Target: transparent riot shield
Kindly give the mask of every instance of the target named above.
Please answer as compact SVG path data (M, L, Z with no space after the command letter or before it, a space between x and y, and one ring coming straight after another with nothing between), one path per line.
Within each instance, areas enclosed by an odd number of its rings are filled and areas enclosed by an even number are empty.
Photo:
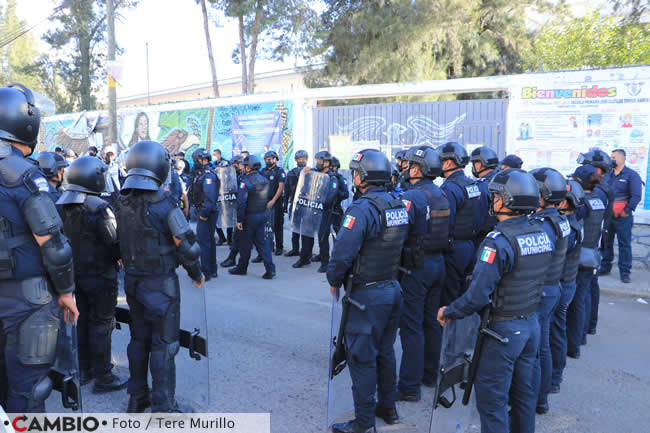
M470 377L470 367L477 339L480 321L477 313L459 320L453 320L443 326L440 362L437 387L435 392L430 429L430 433L480 433L480 421L475 401L475 392L464 396Z
M317 172L312 170L307 175L303 169L300 175L297 185L292 208L291 223L292 231L299 234L312 237L318 232L323 216L326 196L330 183L330 178L329 174Z
M217 202L219 211L219 217L217 221L218 228L232 228L236 226L237 218L237 208L236 196L238 187L236 169L232 166L218 167L215 169L220 181L220 188Z
M341 338L343 334L339 332L342 317L345 312L345 308L349 308L349 304L344 308L343 298L339 302L332 296L331 317L329 348L328 394L327 405L327 425L328 429L334 422L342 422L354 418L354 406L352 394L352 384L349 372L345 371L345 347ZM340 341L339 350L337 354L337 342Z
M269 243L272 253L274 250L274 230L273 230L275 219L275 213L274 209L268 210L268 217L264 227L265 237L265 241Z
M63 313L61 311L59 334L57 342L56 360L50 370L49 376L53 383L53 389L59 392L61 396L61 403L64 409L83 412L81 384L80 383L80 373L78 357L77 325L68 323L64 321Z
M182 411L188 410L196 412L209 412L210 396L208 354L208 333L204 287L196 288L181 267L177 272L180 283L180 325L179 342L180 348L175 357L175 380L176 384L175 397ZM130 339L130 327L133 321L127 299L122 289L116 310L116 320L121 330L113 334L113 359L120 367L129 368L127 349ZM149 388L152 384L150 373L149 374Z

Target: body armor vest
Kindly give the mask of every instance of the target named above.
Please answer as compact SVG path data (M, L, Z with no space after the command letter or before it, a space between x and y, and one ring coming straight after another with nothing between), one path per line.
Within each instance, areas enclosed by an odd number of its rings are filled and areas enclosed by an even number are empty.
M476 222L476 216L479 211L480 190L477 184L464 176L457 176L447 179L451 182L456 184L462 189L464 196L464 204L462 208L456 210L455 221L453 231L453 236L454 240L473 240L476 236L475 224Z
M107 278L116 278L116 273L115 259L111 256L111 246L104 245L103 241L97 231L97 227L90 224L90 216L101 217L103 210L108 207L108 203L98 197L88 196L83 204L76 205L66 205L64 209L65 216L64 223L64 231L69 237L73 255L75 273L77 278L85 276L101 276ZM89 204L89 200L94 202Z
M561 279L562 282L568 282L576 280L580 260L581 246L583 239L583 222L574 217L568 219L572 230L575 232L576 240L576 246L567 252Z
M31 243L37 244L31 232L15 233L10 220L0 215L0 280L6 280L15 278L16 264L13 250L25 244ZM23 183L25 178L31 175L38 170L37 166L17 156L8 156L10 157L0 159L0 185L9 188L14 188Z
M549 208L549 213L542 213L543 218L547 218L551 223L555 232L557 238L551 262L545 275L544 286L558 285L562 273L566 257L569 237L571 230L570 224L565 216L560 215L557 211L551 211Z
M248 191L248 197L246 210L248 214L257 214L265 212L267 204L269 200L269 191L270 187L268 179L257 173L252 173L246 177L252 184L253 188Z
M585 204L587 208L587 213L584 219L584 234L581 251L580 266L589 269L598 267L600 263L600 255L598 250L603 226L603 222L606 211L606 205L598 195L593 191L585 194Z
M203 169L195 172L193 177L189 195L189 198L192 204L198 208L198 207L202 206L204 197L203 188L201 183L203 178Z
M370 193L361 197L367 199L378 212L381 220L381 232L376 238L364 240L354 267L353 285L358 285L387 280L397 280L401 258L401 252L408 235L409 227L408 213L402 201L398 199L387 200L376 194Z
M424 237L422 243L422 247L426 255L432 255L444 252L449 248L449 217L450 213L448 200L439 188L433 189L425 184L421 188L419 184L414 187L423 191L427 198L429 215L428 216L427 233Z
M603 218L604 226L607 227L611 222L613 218L613 206L615 199L614 191L613 187L607 184L600 184L596 186L595 185L595 189L601 189L604 193L607 198L607 203L605 203L605 212Z
M509 242L515 253L514 265L511 271L504 275L498 285L494 299L493 317L497 320L511 320L520 316L525 316L536 312L541 295L547 269L551 262L553 253L553 245L547 234L541 226L530 221L520 224L501 224L496 227Z
M145 194L131 195L121 198L117 214L121 256L127 273L140 276L159 275L174 272L178 265L178 259L175 245L172 236L161 232L150 224L147 218L149 204L154 200L169 200L168 196L161 197L157 192L153 194Z

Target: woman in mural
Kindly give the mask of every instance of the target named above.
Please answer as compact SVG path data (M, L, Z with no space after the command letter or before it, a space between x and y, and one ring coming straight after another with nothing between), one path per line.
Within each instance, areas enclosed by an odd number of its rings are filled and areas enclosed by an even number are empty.
M151 140L149 134L149 119L146 113L140 111L135 118L134 126L134 130L131 139L129 143L129 148L135 144L140 141Z

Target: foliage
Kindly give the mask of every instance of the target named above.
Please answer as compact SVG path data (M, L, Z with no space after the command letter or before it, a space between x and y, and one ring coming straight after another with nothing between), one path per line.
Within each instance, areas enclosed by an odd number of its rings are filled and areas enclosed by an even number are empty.
M532 50L527 54L529 68L534 70L540 67L545 71L552 71L565 69L607 67L650 63L650 27L646 24L637 24L621 17L609 16L604 16L598 11L592 11L583 17L565 20L559 19L554 22L544 26L534 38Z
M0 49L0 81L3 85L14 82L18 82L34 90L41 92L43 91L39 78L30 74L29 67L35 61L39 54L36 48L34 39L30 33L26 33ZM0 11L0 35L9 35L26 26L25 20L19 20L16 14L16 0L7 0L5 9Z

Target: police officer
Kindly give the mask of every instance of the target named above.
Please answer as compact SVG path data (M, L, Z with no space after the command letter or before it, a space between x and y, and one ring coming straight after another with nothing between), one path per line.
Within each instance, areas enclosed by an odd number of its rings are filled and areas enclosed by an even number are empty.
M331 222L333 217L333 209L340 192L337 178L332 170L332 156L330 152L326 151L321 151L315 154L316 168L318 172L325 173L330 176L330 182L331 186L327 188L324 203L323 215L318 232L319 254L311 256L314 242L314 238L307 236L303 236L303 248L301 252L301 258L293 267L301 267L300 264L308 264L310 259L315 262L320 262L321 264L317 272L325 274L329 260L330 248L329 242ZM304 172L309 173L309 168L306 168Z
M516 155L510 154L512 155L508 155L501 161L500 166L501 170L505 170L511 168L516 168L520 169L523 165L523 160L519 157Z
M339 290L347 278L351 278L351 289L347 295L366 308L364 312L351 304L345 329L347 363L351 376L355 410L355 419L331 426L335 433L366 433L375 432L375 416L381 417L390 425L399 420L395 405L396 383L396 362L393 348L399 323L401 297L398 279L401 251L409 231L409 217L403 202L392 197L385 189L391 178L391 165L384 154L374 149L366 149L356 154L349 164L355 186L364 194L348 207L335 243L333 253L327 269L327 277L333 295L338 298ZM378 403L374 400L378 393Z
M540 224L554 244L554 250L551 262L544 276L542 295L537 309L540 326L540 349L537 363L539 384L539 393L536 410L538 414L545 414L549 411L548 396L551 387L552 365L552 358L549 339L550 323L561 295L560 280L564 266L567 251L569 236L571 232L570 224L566 216L560 214L558 207L567 197L567 182L562 174L551 168L539 168L529 172L537 181L540 192L540 207L533 217L534 221Z
M131 340L127 349L130 373L127 391L130 395L127 413L142 412L150 405L152 412L180 411L175 399L175 366L174 359L179 350L180 312L180 286L176 270L181 263L198 289L206 279L201 272L200 259L201 251L194 234L178 206L161 186L166 178L170 167L169 154L159 143L152 141L141 141L133 146L129 152L126 165L127 178L122 188L116 215L120 242L120 251L125 269L125 292L130 311ZM152 377L152 393L150 398L148 383L148 366Z
M221 227L217 227L216 232L218 236L218 239L216 243L217 246L220 246L227 242L230 246L232 243L233 229L230 227L226 229L226 235ZM221 150L217 149L213 151L213 156L214 160L212 164L213 169L214 168L231 166L230 161L221 158Z
M192 187L194 202L198 214L197 229L197 236L198 242L201 248L201 259L202 271L207 281L217 277L217 271L218 267L217 262L215 234L218 214L217 202L220 183L217 175L211 168L209 164L211 158L209 153L203 149L197 149L192 155L195 162L195 174Z
M62 192L61 186L63 179L63 175L64 169L69 166L67 162L61 155L51 152L40 152L37 158L39 168L47 178L49 186L49 193L55 203L56 203L61 196Z
M265 235L265 226L269 217L268 203L269 191L269 181L259 173L261 162L257 156L251 155L244 158L243 165L245 173L241 180L237 196L237 230L242 232L246 228L248 235L240 240L240 258L237 266L229 269L229 273L235 275L246 275L252 247L254 243L262 257L266 271L263 276L264 279L272 279L276 274L276 270L272 260L270 241Z
M477 183L481 194L479 202L479 211L477 214L477 224L479 228L479 232L475 242L476 245L480 244L487 233L491 231L498 222L495 216L489 214L489 197L488 184L497 172L496 170L499 164L498 156L489 146L482 146L471 151L470 160L472 167L472 173L474 177L478 179Z
M580 258L581 247L584 230L583 221L577 219L576 211L584 206L585 194L579 183L570 179L567 183L567 197L559 206L560 212L567 216L571 228L567 248L567 252L561 276L561 295L551 322L550 335L550 344L553 366L550 393L559 393L562 380L563 371L566 365L567 349L567 310L574 297L576 289L576 280Z
M228 268L236 265L236 258L239 253L242 239L247 237L247 228L245 225L242 230L234 230L232 237L232 243L230 248L228 257L221 263L221 266ZM245 174L243 171L243 164L244 156L240 154L232 158L231 162L236 171L238 184L240 184Z
M95 377L94 393L114 391L126 387L128 381L112 373L111 352L111 337L114 325L118 291L117 274L117 262L120 256L116 220L109 203L98 197L105 189L105 174L108 168L100 159L90 156L84 156L74 161L71 165L68 175L69 186L57 204L63 206L65 232L69 235L74 259L76 294L80 316L78 327L79 363L81 371L81 383L85 384Z
M481 356L475 379L476 400L483 433L524 432L533 432L535 427L535 409L537 398L535 383L535 361L539 346L540 331L536 312L546 271L551 262L554 249L553 243L541 225L530 220L527 216L539 207L540 193L535 179L523 170L511 169L497 173L488 186L492 196L492 210L499 221L493 232L489 233L479 247L470 287L464 294L448 306L439 310L438 319L442 324L450 320L463 318L479 311L491 303L492 309L488 323L490 329L508 340L506 344L489 337L485 337L480 353L473 356Z
M230 163L229 161L222 158L222 154L220 149L215 149L212 154L213 156L213 160L211 164L213 168L221 167L225 167L229 165Z
M596 186L600 183L601 177L596 168L591 165L582 165L576 169L572 176L573 180L577 181L582 187L585 193L585 206L576 212L576 217L584 223L584 235L581 247L580 262L576 279L576 292L567 312L567 356L577 359L580 357L580 346L586 342L585 323L589 315L589 309L591 305L591 299L590 295L592 287L597 276L597 271L600 259L599 248L601 237L602 226L607 207L607 198L604 191Z
M296 166L287 173L286 181L286 185L284 197L284 211L289 213L289 217L291 217L291 205L292 207L300 172L307 166L308 154L305 150L297 150L294 155ZM292 244L292 249L285 254L285 257L292 257L300 255L300 234L293 232L291 240Z
M283 252L283 243L284 221L283 204L281 200L285 185L285 173L283 169L277 165L279 158L275 151L267 151L264 156L265 166L260 174L268 179L269 183L269 201L266 207L270 210L272 223L275 237L275 255L280 256ZM259 260L253 260L253 262L262 262L261 257L258 256Z
M341 167L340 160L333 156L332 159L332 173L337 179L339 190L339 194L334 205L332 215L332 227L336 234L340 230L343 212L341 203L349 198L349 190L347 182L344 175L338 172Z
M470 158L463 146L453 141L445 144L438 149L443 163L442 172L445 180L441 187L449 199L450 209L450 233L453 240L451 250L445 255L446 273L445 289L441 297L443 304L447 304L462 294L465 288L466 277L470 274L475 249L474 240L477 235L477 215L479 211L481 194L478 185L464 174L463 169L468 163Z
M0 378L0 403L7 413L45 412L45 402L52 389L52 383L47 374L55 359L59 324L59 306L63 309L64 319L75 324L79 314L72 294L75 290L72 251L63 232L63 224L49 193L48 183L34 161L26 157L33 153L37 141L41 115L31 91L19 83L0 88L0 240Z
M408 169L408 162L406 158L407 150L401 150L396 153L395 157L396 161L396 167L399 174L398 177L396 187L402 191L406 190L409 186L408 180L404 178L404 174Z
M449 203L445 194L432 180L441 175L442 163L437 151L427 146L417 146L409 150L404 157L409 163L409 168L405 173L405 178L412 184L401 197L409 213L411 224L409 233L403 252L403 266L410 272L402 274L400 281L402 289L403 303L400 322L400 334L403 353L399 375L398 391L400 400L409 401L419 401L421 397L420 386L423 382L432 387L437 378L438 363L440 356L440 327L436 321L435 316L440 306L440 297L445 280L445 267L443 254L449 247Z

